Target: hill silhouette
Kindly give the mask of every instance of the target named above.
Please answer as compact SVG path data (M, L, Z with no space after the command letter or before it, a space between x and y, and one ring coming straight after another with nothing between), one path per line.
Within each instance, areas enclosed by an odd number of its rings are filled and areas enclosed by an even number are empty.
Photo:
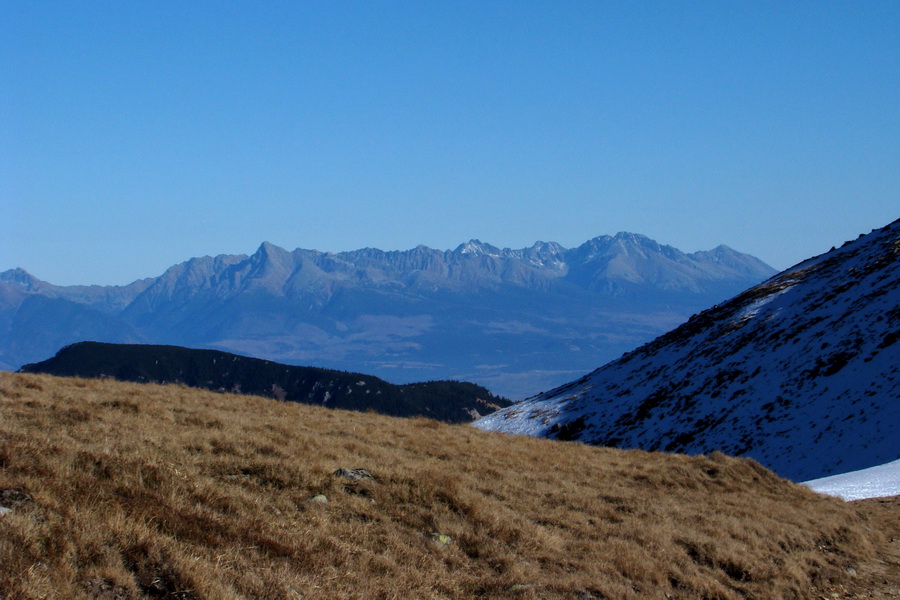
M89 378L107 377L123 381L150 383L174 383L216 391L258 395L288 401L361 411L371 410L383 414L402 417L422 416L452 423L467 422L512 403L482 387L468 382L442 381L395 385L373 376L312 367L293 366L214 350L193 349L174 346L82 342L62 348L52 359L21 367L22 372Z

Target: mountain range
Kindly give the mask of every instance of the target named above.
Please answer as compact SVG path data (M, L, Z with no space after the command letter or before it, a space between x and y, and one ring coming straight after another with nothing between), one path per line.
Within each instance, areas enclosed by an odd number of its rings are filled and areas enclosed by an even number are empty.
M715 451L753 458L783 476L801 481L883 464L900 457L900 220L829 252L806 261L694 317L668 333L581 378L483 418L474 424L480 428L566 440L577 440L594 445L698 454Z
M599 237L571 249L543 241L521 250L502 249L474 240L446 252L421 246L411 250L387 252L370 248L336 254L302 249L288 251L266 242L252 255L225 255L189 259L157 276L122 286L58 286L39 280L20 268L0 273L0 368L12 369L53 356L62 346L81 341L164 344L216 349L288 363L370 373L394 382L448 379L475 381L502 395L519 398L563 382L662 333L711 303L720 302L776 273L757 258L723 247L687 254L638 234L622 233Z

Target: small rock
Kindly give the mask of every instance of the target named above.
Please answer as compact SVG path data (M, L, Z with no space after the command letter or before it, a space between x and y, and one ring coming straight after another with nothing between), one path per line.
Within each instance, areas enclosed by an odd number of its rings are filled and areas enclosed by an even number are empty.
M437 533L421 533L420 535L425 536L435 548L442 550L446 549L452 544L452 538L448 535Z
M358 481L368 479L375 480L375 477L366 469L353 469L339 468L332 474L335 476L344 478L350 481Z
M32 502L34 501L30 495L19 490L11 489L0 489L0 502L6 505L14 507Z
M2 517L12 512L12 509L7 507L1 506L0 507L0 517Z
M91 597L100 600L118 600L132 597L125 588L115 585L115 583L107 579L92 579L83 583L85 589Z
M317 494L308 500L313 503L324 504L328 504L329 502L328 497L322 494Z

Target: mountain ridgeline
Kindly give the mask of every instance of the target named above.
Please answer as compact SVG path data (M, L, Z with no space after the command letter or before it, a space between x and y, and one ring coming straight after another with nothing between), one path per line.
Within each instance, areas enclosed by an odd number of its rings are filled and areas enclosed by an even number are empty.
M199 350L173 346L116 344L83 342L62 348L52 359L21 367L20 372L84 378L107 378L140 383L179 384L216 391L262 396L287 401L360 411L372 410L380 414L403 417L421 416L451 423L467 422L511 404L508 400L496 396L483 387L471 383L452 381L435 381L402 385L390 384L374 376L317 368L293 366L211 350Z
M476 427L616 447L691 453L721 452L753 458L783 476L801 481L873 466L900 459L900 307L900 220L798 265L716 307L703 311L678 328L577 380L481 419Z
M521 250L502 249L474 240L448 252L420 246L412 250L387 252L370 248L337 254L300 249L288 251L264 242L254 254L195 258L174 266L160 276L121 286L54 286L17 269L0 273L0 367L11 369L52 356L61 346L85 340L126 343L170 344L222 350L284 362L371 373L392 381L451 379L476 381L504 395L521 397L569 379L644 342L684 321L690 314L728 298L776 272L761 261L723 246L710 251L687 254L634 233L596 237L574 249L541 242Z

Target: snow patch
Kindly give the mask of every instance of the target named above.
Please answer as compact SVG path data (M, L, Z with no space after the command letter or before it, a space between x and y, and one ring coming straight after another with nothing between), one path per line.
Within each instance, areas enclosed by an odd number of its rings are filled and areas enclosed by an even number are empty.
M826 477L804 482L804 484L817 492L828 495L840 497L847 501L900 495L900 459L889 463L857 471Z

